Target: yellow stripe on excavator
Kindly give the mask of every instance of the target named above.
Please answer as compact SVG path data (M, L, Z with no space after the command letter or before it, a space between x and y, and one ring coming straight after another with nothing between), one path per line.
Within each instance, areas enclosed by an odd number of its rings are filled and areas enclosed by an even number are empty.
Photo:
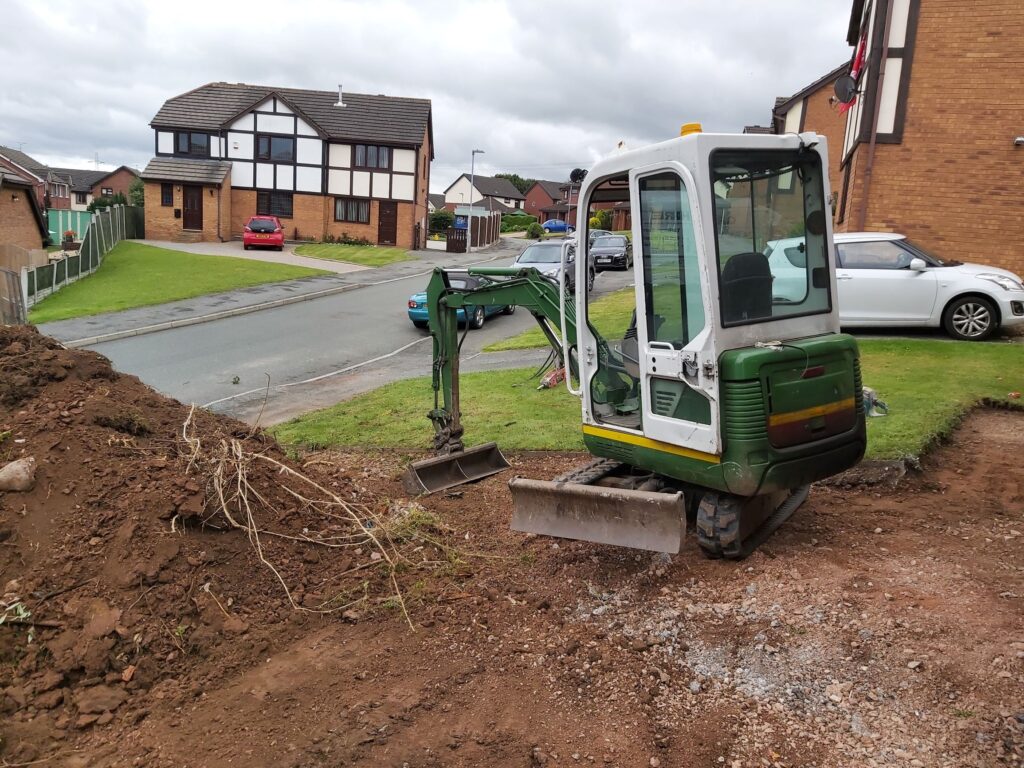
M796 411L774 414L769 417L769 426L776 426L809 419L830 414L855 407L855 398L851 397L840 401Z
M640 436L618 431L584 424L582 428L585 434L613 441L650 449L714 464L721 464L721 457L717 455L686 448Z

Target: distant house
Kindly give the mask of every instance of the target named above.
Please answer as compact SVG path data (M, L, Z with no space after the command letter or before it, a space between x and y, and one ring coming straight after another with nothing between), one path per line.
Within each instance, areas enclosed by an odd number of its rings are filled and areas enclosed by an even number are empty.
M1021 41L1024 37L1024 5L1003 0L976 0L967 8L957 0L853 0L846 41L854 51L865 50L854 103L841 115L839 102L829 91L834 76L848 72L848 66L832 72L776 107L776 130L790 130L795 126L829 136L836 231L898 231L944 258L976 261L1024 273L1024 186L1021 182L1024 163L1024 81L1020 76Z
M41 209L69 209L71 204L70 178L56 173L49 167L21 151L6 147L0 146L0 167L8 170L32 183L38 204Z
M445 197L443 193L432 193L428 195L428 212L433 213L444 208L445 204Z
M555 218L563 221L569 207L563 202L563 182L538 180L526 192L524 208L525 212L537 217L540 222Z
M146 232L150 237L172 240L227 240L241 235L246 221L255 214L281 217L287 238L360 237L373 243L408 248L423 247L426 239L430 163L434 156L430 100L219 82L208 84L168 100L152 119L155 155L141 175L145 183Z
M37 179L17 174L5 168L0 168L0 246L11 245L27 250L38 249L45 246L49 238L48 228L36 195Z
M444 191L445 207L452 211L457 206L473 204L479 204L487 210L504 213L523 208L525 197L508 179L475 175L472 180L469 174L463 174Z

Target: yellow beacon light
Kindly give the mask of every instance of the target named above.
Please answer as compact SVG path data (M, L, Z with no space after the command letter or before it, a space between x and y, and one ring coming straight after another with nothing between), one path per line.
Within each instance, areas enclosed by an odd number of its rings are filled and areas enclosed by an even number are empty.
M696 133L702 133L702 127L700 123L686 123L681 126L680 132L680 136L685 136Z

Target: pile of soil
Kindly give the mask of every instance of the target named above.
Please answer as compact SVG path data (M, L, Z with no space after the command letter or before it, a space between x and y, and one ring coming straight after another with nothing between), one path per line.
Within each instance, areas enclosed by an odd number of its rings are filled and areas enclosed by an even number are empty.
M32 332L3 330L0 347L0 461L35 455L40 475L34 491L0 496L0 582L22 599L35 624L0 625L0 730L4 762L83 766L609 766L705 768L862 768L866 766L981 768L1024 765L1024 476L1024 414L980 410L900 484L816 487L800 511L756 553L741 563L705 560L691 537L677 557L513 533L506 475L411 502L398 479L410 456L366 451L316 454L292 462L260 432L165 399L88 352L66 351ZM245 507L237 498L221 508L217 491L224 445L268 457L245 465L264 555L281 577L260 560L251 535L231 526L224 513L244 521ZM389 546L336 546L353 528L290 472L299 471L365 515ZM510 457L515 474L548 479L585 460L580 454L523 454Z
M288 623L308 612L354 623L376 606L394 598L388 552L400 552L401 541L378 547L360 529L383 521L400 522L386 532L445 535L415 517L416 506L397 507L365 488L365 473L328 473L290 461L272 439L249 426L166 399L133 377L115 373L106 359L87 351L68 350L31 329L0 327L0 464L31 456L37 464L35 488L28 492L0 494L0 583L3 587L3 620L0 632L0 755L9 762L29 762L60 750L62 743L94 727L135 724L148 716L152 701L185 698L253 663L289 638ZM227 504L221 507L213 474L232 445L248 458L244 478L250 491L245 505L232 496L240 476L233 471L222 477ZM246 512L254 514L261 534L257 540L229 520L246 527ZM442 550L417 543L420 550L442 555ZM356 525L345 514L360 516Z

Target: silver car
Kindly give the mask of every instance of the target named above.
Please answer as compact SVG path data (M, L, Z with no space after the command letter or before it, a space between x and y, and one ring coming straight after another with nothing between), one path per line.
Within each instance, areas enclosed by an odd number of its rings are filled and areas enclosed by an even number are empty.
M553 240L534 243L528 246L517 258L513 264L513 268L523 268L528 267L537 269L543 275L558 282L561 268L561 247L565 240ZM567 266L566 285L569 290L575 290L575 258L576 246L572 244L569 251ZM592 266L588 271L588 279L587 284L588 290L593 287L594 277L594 270Z

